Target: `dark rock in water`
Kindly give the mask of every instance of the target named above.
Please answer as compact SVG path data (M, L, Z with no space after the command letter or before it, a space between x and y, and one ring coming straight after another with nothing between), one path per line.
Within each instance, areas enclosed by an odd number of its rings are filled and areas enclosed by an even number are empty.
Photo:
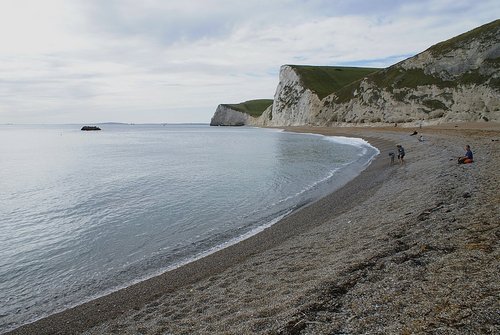
M95 126L84 126L80 129L83 131L93 131L102 130L99 127Z

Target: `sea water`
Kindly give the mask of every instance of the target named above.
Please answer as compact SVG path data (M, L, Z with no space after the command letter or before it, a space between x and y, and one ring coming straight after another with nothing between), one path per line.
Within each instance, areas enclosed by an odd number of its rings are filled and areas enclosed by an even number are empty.
M54 125L34 126L0 125L0 333L171 269L252 235L274 223L284 216L334 190L359 173L379 151L362 140L290 133L272 129L212 127L205 125L130 125L104 124L101 131L83 132L78 125Z

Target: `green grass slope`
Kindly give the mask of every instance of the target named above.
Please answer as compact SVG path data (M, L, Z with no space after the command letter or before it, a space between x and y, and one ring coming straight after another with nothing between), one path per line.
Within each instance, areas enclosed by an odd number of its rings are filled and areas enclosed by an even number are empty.
M251 100L247 101L237 104L222 104L225 106L237 111L248 114L253 117L257 117L261 116L264 111L270 106L272 105L273 101L272 99L259 99L255 100Z
M464 33L445 41L439 43L427 49L434 54L444 54L453 50L459 48L473 40L477 38L488 39L495 38L499 41L498 31L500 28L500 19L486 24Z
M289 65L299 74L303 85L317 94L320 100L334 92L351 83L361 79L381 69L374 68L342 67L320 66Z
M368 79L375 83L380 89L384 89L391 92L395 89L415 88L419 86L431 85L435 85L441 88L448 87L454 88L462 84L474 84L478 85L486 83L493 87L500 88L499 78L492 78L482 73L479 69L467 72L451 80L445 80L436 75L425 74L423 69L417 69L405 70L398 66L399 63L377 72L367 75ZM499 43L500 20L497 20L450 39L439 43L426 50L426 52L430 52L436 58L442 57L448 53L465 45L470 44L473 40L486 41L484 40L496 39ZM359 86L359 80L348 84L335 92L338 98L335 102L340 103L346 102L353 98L353 94ZM488 58L484 60L485 64L495 68L499 67L500 58Z

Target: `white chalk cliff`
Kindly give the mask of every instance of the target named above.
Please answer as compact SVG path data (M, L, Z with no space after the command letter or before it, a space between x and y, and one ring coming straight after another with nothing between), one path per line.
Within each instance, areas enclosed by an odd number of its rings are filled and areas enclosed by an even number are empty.
M249 124L250 122L249 120L254 118L247 114L233 109L228 105L220 104L217 108L215 113L211 120L210 125L213 126L241 126Z
M264 126L288 126L309 125L313 126L376 125L395 123L412 125L417 124L436 124L444 122L479 121L500 121L500 19L447 41L440 43L417 55L390 67L369 75L321 99L310 89L304 86L299 73L293 66L287 65L281 67L279 84L276 91L273 104L258 118L244 118L227 109L223 111L224 117L219 116L217 120L243 120L244 124Z

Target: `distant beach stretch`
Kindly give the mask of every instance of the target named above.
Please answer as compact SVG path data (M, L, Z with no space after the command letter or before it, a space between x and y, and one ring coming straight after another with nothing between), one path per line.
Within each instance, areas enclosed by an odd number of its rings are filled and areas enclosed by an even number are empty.
M462 124L428 127L418 130L426 137L423 142L412 136L409 128L291 128L286 130L334 135L362 137L380 150L380 155L368 168L342 188L286 217L277 224L250 238L185 266L17 329L8 334L345 334L381 333L390 334L423 333L435 330L444 333L498 333L499 252L498 241L500 218L498 165L500 158L497 141L500 137L500 127L495 123ZM405 148L405 164L390 164L388 153L396 150L396 143ZM455 163L468 143L474 150L474 163L462 165Z

